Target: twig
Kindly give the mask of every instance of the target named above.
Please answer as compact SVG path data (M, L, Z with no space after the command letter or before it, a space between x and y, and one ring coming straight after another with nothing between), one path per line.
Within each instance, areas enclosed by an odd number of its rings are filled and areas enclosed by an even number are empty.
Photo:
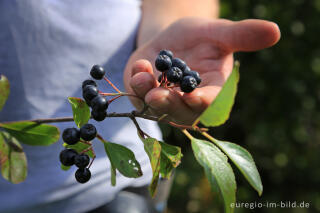
M182 132L191 140L194 138L186 129L183 129Z
M65 122L69 122L74 121L73 117L62 117L58 118L49 118L41 119L25 120L21 120L21 122L34 122L39 124L44 123L54 123ZM11 123L9 122L3 122L6 123Z
M164 118L163 118L159 120L159 117L151 115L148 115L141 112L135 111L134 111L130 113L118 113L112 112L114 113L107 113L106 117L126 117L131 118L132 116L154 121L166 123L170 125L178 128L194 130L196 131L203 132L207 131L209 129L204 128L200 128L196 126L193 126L178 124ZM52 123L69 122L74 121L73 117L62 117L58 118L48 118L40 119L26 120L22 120L18 122L34 122L38 124L47 123ZM17 122L15 121L12 121L8 122L1 122L4 123L8 123Z
M150 137L150 136L143 131L140 127L135 117L135 112L137 111L132 111L131 116L129 117L133 122L137 129L139 134L140 134L140 136L144 138L145 136Z

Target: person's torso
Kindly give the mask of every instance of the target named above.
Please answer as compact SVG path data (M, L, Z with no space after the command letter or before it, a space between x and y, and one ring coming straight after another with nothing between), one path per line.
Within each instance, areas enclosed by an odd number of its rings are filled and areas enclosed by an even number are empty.
M120 89L124 90L122 79L123 70L135 44L135 37L140 18L140 2L136 0L75 0L1 0L0 5L0 73L5 75L9 79L11 86L11 94L3 110L0 114L0 121L7 121L39 118L72 116L71 108L66 97L81 97L81 85L82 81L89 78L89 72L92 64L100 64L104 66L108 76ZM98 205L111 199L115 192L136 180L119 177L118 187L112 188L110 184L110 167L109 162L105 157L104 150L102 144L94 144L98 158L93 164L92 171L93 179L84 185L76 184L73 176L75 169L67 172L60 170L60 164L58 158L59 152L63 149L61 141L49 147L36 147L24 146L28 161L29 170L27 180L21 184L13 185L0 178L0 194L1 204L0 213L10 209L14 212L81 212ZM126 145L134 151L144 170L144 177L137 179L136 184L145 184L149 180L151 171L147 157L132 125L128 119L122 118L107 119L100 123L89 121L96 125L99 132L108 140ZM128 112L133 109L126 97L116 101L110 105L109 111ZM154 133L158 138L160 135L156 124L142 121L142 127ZM111 87L101 80L98 84L102 91L112 91ZM75 127L74 123L57 123L61 131L67 127ZM81 204L86 196L91 196L87 203Z

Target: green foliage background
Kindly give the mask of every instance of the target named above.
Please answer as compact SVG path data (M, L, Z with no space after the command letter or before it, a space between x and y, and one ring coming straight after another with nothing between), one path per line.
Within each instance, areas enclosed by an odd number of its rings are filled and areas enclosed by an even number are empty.
M271 209L265 208L252 210L243 208L238 209L234 212L294 212L299 213L320 211L320 109L320 45L318 32L320 28L320 0L294 0L288 1L268 0L243 0L239 1L221 0L221 17L233 20L240 20L248 18L255 18L264 19L276 22L280 27L282 36L280 42L274 47L256 53L239 53L234 56L240 60L240 83L235 105L229 120L225 125L213 129L213 134L216 138L234 142L248 149L255 160L261 176L264 188L263 194L260 198L239 173L234 168L238 185L237 198L239 202L262 202L299 201L309 202L311 206L309 209L283 209L279 208ZM202 169L193 158L188 140L181 133L165 128L165 135L166 141L182 146L184 155L182 163L176 171L174 183L169 201L169 212L222 212L222 204L217 195L210 192L210 186L205 177Z

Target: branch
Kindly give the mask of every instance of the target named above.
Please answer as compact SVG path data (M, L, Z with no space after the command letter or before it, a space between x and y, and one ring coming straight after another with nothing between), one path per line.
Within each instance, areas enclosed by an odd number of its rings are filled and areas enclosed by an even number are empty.
M39 124L44 123L53 123L66 122L70 122L74 121L73 117L61 117L59 118L51 118L41 119L25 120L21 120L24 121L29 121L34 122Z
M177 124L167 119L160 117L160 118L156 116L144 114L144 109L142 112L134 111L133 111L129 113L117 113L113 112L111 113L107 113L106 117L126 117L131 119L131 121L133 117L135 121L136 116L137 117L153 121L166 123L174 127L180 128L181 129L185 129L194 130L200 132L205 132L209 129L204 128L200 128L197 126L192 126ZM34 122L38 124L47 123L55 123L66 122L70 122L74 121L73 117L62 117L58 118L46 118L42 119L24 120L19 121L22 122ZM9 121L11 122L2 122L5 123L10 123L14 121Z

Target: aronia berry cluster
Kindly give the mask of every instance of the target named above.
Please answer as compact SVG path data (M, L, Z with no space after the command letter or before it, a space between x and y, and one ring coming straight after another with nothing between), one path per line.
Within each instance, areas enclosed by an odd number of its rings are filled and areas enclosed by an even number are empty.
M90 158L87 154L83 153L79 153L75 150L73 149L67 148L60 152L60 162L65 166L70 166L75 165L79 168L78 169L75 174L75 176L76 180L80 183L84 183L88 181L90 179L91 175L90 169L86 167L90 164ZM89 141L93 140L96 136L97 135L97 131L94 125L90 124L87 123L80 128L80 130L76 128L67 128L63 131L62 136L63 141L67 144L69 145L73 145L77 144L80 140Z
M173 57L173 53L169 50L161 50L157 57L155 61L155 66L158 71L162 72L162 75L160 75L158 81L161 83L168 81L175 84L180 86L181 91L188 93L192 92L201 82L201 79L199 73L190 69L184 61L179 58L175 58Z
M106 113L109 103L107 99L103 96L99 94L99 91L96 82L93 80L89 79L82 82L82 95L88 106L92 107L91 115L96 121L100 121L104 120L107 114ZM83 153L79 153L75 150L70 148L67 148L60 152L59 158L61 163L65 166L69 166L76 165L78 169L75 174L76 180L80 183L84 183L88 181L91 177L91 173L89 169L90 158L85 152L89 150L84 150ZM69 145L74 145L81 141L85 143L93 140L97 135L97 131L94 125L88 123L83 125L80 129L74 128L66 128L62 134L62 138L65 143ZM102 66L98 65L94 65L90 72L91 77L97 80L103 79L105 75L105 71Z
M93 119L97 121L103 121L105 118L107 114L106 110L107 110L109 103L107 99L103 96L99 94L99 91L96 82L93 80L89 79L82 82L82 93L83 97L89 107L90 106L92 109L91 114ZM102 66L98 65L94 65L91 70L90 74L94 79L99 80L103 79L105 75L105 71Z

